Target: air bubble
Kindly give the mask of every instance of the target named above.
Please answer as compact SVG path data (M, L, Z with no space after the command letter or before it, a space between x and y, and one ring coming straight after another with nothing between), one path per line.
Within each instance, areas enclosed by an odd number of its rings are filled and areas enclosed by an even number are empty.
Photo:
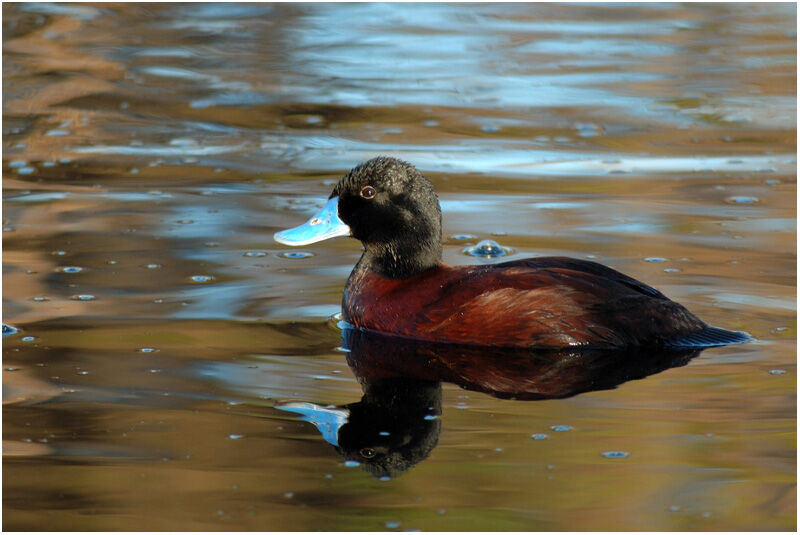
M463 249L462 252L471 256L477 257L492 258L506 256L512 252L511 248L504 247L492 240L483 240L474 246Z

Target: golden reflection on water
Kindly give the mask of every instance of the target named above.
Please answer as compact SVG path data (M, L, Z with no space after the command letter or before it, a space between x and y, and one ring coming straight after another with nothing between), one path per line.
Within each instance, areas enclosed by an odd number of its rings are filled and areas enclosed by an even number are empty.
M14 530L790 530L796 528L796 7L790 4L588 5L536 4L448 5L298 4L3 4L3 321L22 330L3 340L3 529ZM312 424L274 407L282 399L343 406L360 401L363 391L343 352L334 319L345 278L360 254L356 243L343 239L303 249L312 256L291 259L270 237L275 230L298 224L322 204L336 179L354 164L378 153L399 156L419 166L433 181L443 205L446 262L477 262L460 251L487 238L515 251L508 259L550 254L592 258L653 285L712 324L753 333L756 343L707 350L687 364L606 390L535 402L505 400L443 382L441 432L427 459L387 482L345 465ZM605 458L608 451L625 451L625 458Z

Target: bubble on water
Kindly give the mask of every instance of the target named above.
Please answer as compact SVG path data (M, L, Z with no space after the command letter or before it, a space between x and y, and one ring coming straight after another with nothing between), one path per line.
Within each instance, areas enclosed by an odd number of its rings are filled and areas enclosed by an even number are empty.
M476 236L471 234L453 234L455 235L451 235L451 239L455 240L464 241L474 239L476 238Z
M248 251L243 254L243 256L248 257L265 257L267 253L263 252L253 251Z
M27 165L27 161L23 160L14 160L8 163L10 168L19 168L24 167Z
M162 267L162 264L152 263L151 264L147 264L145 267L148 269L158 269Z
M190 278L193 282L202 283L208 282L214 280L214 276L204 275L194 275L190 277Z
M644 258L644 261L652 263L659 263L667 261L667 259L662 257L648 257Z
M764 181L766 185L774 186L780 184L780 181L775 179L769 179Z
M40 302L49 301L49 298L48 298L44 296L37 296L32 298L32 300L36 302Z
M33 174L36 170L35 168L31 167L21 167L16 169L16 173L23 175L28 175Z
M130 174L137 174L139 173L139 169L137 168L131 168L129 171Z
M219 247L221 243L217 242L205 242L203 245L210 248Z
M769 371L769 373L773 375L781 375L786 373L786 371L781 369L774 369Z
M469 407L469 405L467 403L461 402L456 405L456 409L462 410L470 408Z
M62 129L51 129L46 132L47 137L48 136L61 137L66 136L71 134L72 133L68 130Z
M496 125L484 125L480 127L480 131L487 133L495 133L499 131L500 127Z
M159 373L163 370L157 369L149 369L148 372L152 374Z
M4 228L3 226L3 232L13 232L15 230L14 228L9 226L5 226Z
M144 353L148 353L159 352L159 349L150 347L144 347L139 349L139 352Z
M440 125L439 121L433 120L427 120L422 123L422 125L426 127L435 127Z
M672 512L676 512L680 511L680 506L676 505L672 505L669 507L669 511Z
M24 342L27 342L34 341L36 338L32 336L27 336L20 339Z
M385 524L386 528L391 529L395 529L399 527L400 526L400 522L394 521L387 521Z
M82 375L84 376L89 374L90 372L87 370L80 370L76 372L78 375Z
M96 299L97 298L93 295L89 294L77 294L79 295L74 295L70 297L71 300L84 301L91 301Z
M483 240L476 245L463 249L462 252L468 255L476 257L492 258L506 256L512 252L511 248L504 247L492 240Z
M569 431L573 429L571 426L567 425L555 425L550 427L552 430L558 432L564 432Z
M311 257L315 255L309 252L299 251L295 251L293 252L285 252L280 254L281 257L291 259L301 259Z
M57 162L51 161L45 161L40 164L44 167L48 168L55 167L56 163Z
M106 263L110 265L115 265L119 263L117 260L113 260L107 260Z
M345 467L351 468L360 466L360 462L353 460L347 460L343 463Z
M532 434L531 437L532 439L537 440L544 440L548 438L548 435L546 434L538 433L536 434Z
M680 269L676 268L665 268L663 271L667 273L676 273L681 271Z
M284 494L284 498L289 499L293 498L294 494L293 492L285 492Z
M747 196L733 196L725 198L725 201L730 204L754 204L759 202L759 199L757 197Z
M84 268L77 266L61 266L56 269L56 271L66 273L77 273L82 272Z
M607 458L625 458L629 456L629 453L624 451L607 451L602 453L603 456Z
M242 434L230 434L229 433L228 438L232 440L237 440L242 438L245 436Z

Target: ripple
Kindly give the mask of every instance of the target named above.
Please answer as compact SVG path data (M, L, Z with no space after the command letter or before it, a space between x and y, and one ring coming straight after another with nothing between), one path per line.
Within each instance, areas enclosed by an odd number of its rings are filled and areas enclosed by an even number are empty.
M730 204L755 204L761 201L757 197L747 196L732 196L726 198L725 201Z
M69 273L71 273L69 274L82 272L84 268L77 266L61 266L56 269L57 272Z
M483 240L474 246L468 247L462 250L463 253L475 257L493 258L505 256L512 253L512 249L500 245L496 242L492 240Z
M293 252L285 252L280 254L279 256L284 258L293 259L299 259L308 258L314 256L314 254L309 252L299 251Z

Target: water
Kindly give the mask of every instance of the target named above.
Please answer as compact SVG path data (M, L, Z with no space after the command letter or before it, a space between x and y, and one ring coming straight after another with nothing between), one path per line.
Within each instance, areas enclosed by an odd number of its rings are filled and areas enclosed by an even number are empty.
M456 6L437 4L86 4L4 4L3 239L3 322L19 330L3 342L3 528L14 530L794 530L796 514L796 7L792 4L499 4ZM658 368L631 370L632 382L601 366L605 390L587 391L582 360L562 359L563 368L531 371L527 402L473 381L468 368L409 390L441 405L380 420L369 450L340 454L311 422L275 407L286 402L366 409L382 397L366 397L357 379L362 361L343 350L337 319L343 283L360 253L358 244L343 238L290 251L271 240L272 232L302 223L321 207L338 177L355 164L379 153L408 159L431 177L442 202L447 263L497 262L539 255L568 255L602 262L653 285L714 325L751 332L758 342L706 351L691 359L658 361ZM396 476L373 474L361 453L377 455L402 435L387 424L406 422L434 443L423 459ZM461 250L490 239L514 252L496 259L472 258ZM567 390L543 392L554 376ZM466 362L434 353L441 363Z

